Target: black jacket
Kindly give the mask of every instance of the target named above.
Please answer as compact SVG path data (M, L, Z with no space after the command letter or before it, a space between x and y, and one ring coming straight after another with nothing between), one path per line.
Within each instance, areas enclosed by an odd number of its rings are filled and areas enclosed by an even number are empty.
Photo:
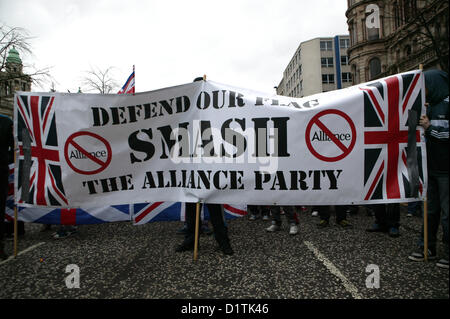
M14 142L13 131L13 122L10 118L0 114L0 167L7 167L9 163L13 161Z
M448 73L438 70L424 71L425 81L425 86L427 90L426 100L429 104L427 108L427 115L430 120L431 124L425 131L427 151L427 156L428 170L433 172L442 173L448 173L449 161L449 90Z

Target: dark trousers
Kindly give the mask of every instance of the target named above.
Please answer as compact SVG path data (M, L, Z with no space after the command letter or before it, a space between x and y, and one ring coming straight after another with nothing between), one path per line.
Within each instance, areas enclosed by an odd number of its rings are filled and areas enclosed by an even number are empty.
M371 206L375 214L375 222L382 228L388 229L393 227L398 228L400 225L400 207L399 203L395 203L391 204L375 204Z
M272 206L271 205L270 209L272 213L272 219L273 223L279 226L282 224L280 211L282 207L288 222L291 224L293 223L297 224L299 223L293 206Z
M269 215L269 207L267 206L251 205L247 205L247 210L249 214L257 216L258 215L263 215L261 216Z
M5 222L5 234L8 236L12 236L14 233L14 221L9 221L11 222ZM25 234L25 229L24 222L22 221L18 221L17 224L17 232L19 236L21 236Z
M342 222L341 221L346 219L346 211L349 206L345 205L337 205L336 207L335 205L336 223ZM329 206L315 206L319 214L321 220L324 220L329 221L330 217L330 211Z
M215 238L221 247L224 244L229 243L228 232L226 225L225 227L222 205L218 204L206 204L209 212L211 224L212 224ZM196 207L196 203L186 203L186 222L187 228L185 236L185 243L192 244L195 240L195 227ZM201 211L201 204L200 209Z
M439 225L441 225L443 233L442 240L448 255L449 239L449 181L448 174L440 174L432 172L429 172L427 199L428 207L427 211L428 227L428 241L429 247L436 248ZM422 225L421 238L420 236L419 245L424 246L423 242L424 234Z
M259 215L260 211L260 207L256 205L247 205L247 210L249 214L254 215Z
M260 206L260 208L262 216L269 216L270 214L270 209L271 207L267 205L262 205L264 206Z
M415 202L408 202L407 212L412 215L419 216L421 217L423 212L423 202L421 201L417 201ZM420 212L418 213L417 214L417 210L419 207Z

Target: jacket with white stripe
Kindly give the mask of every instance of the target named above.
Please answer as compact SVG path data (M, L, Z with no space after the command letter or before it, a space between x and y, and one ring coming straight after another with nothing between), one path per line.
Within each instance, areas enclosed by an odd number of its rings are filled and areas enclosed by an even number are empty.
M441 71L433 70L424 72L425 78L425 83L427 91L427 101L429 105L427 108L427 116L429 119L431 124L425 131L427 151L428 170L434 172L448 173L449 159L449 108L448 77L447 73Z

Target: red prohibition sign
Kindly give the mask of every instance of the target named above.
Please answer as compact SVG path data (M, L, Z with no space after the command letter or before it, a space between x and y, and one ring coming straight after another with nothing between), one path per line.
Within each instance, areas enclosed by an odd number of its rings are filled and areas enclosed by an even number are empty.
M81 131L71 135L66 142L64 150L64 154L66 161L71 168L76 172L85 175L91 175L96 174L104 170L111 162L112 156L111 148L107 140L100 136L96 134L89 132ZM104 162L94 156L84 149L84 148L74 141L75 138L80 136L90 136L101 141L106 147L107 151L107 160ZM89 159L101 166L99 168L92 171L81 170L73 165L69 160L68 151L69 145L73 146Z
M306 135L305 133L306 143L308 148L314 156L321 160L328 162L334 162L342 159L346 157L352 150L356 142L356 129L354 123L348 115L341 111L331 109L333 110L325 110L315 115L310 121L306 129ZM329 137L331 141L335 143L338 148L342 150L342 154L335 157L330 157L324 156L318 153L313 147L311 143L310 135L311 129L314 124L315 124ZM348 147L343 144L320 120L321 117L328 114L334 114L343 117L348 123L350 127L352 135L352 139L350 144Z

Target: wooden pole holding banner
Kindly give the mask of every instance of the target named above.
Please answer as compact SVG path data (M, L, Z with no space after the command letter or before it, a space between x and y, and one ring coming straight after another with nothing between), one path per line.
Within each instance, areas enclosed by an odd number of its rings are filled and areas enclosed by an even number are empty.
M195 262L197 260L198 256L198 248L199 230L200 211L200 202L197 202L196 204L196 208L195 227L195 231L194 250L194 255L193 257Z
M425 196L423 212L423 217L424 237L424 261L428 262L428 213L427 196ZM423 73L423 64L419 64L419 68Z
M199 233L200 213L200 202L197 202L196 204L196 208L195 227L195 231L194 250L194 255L193 257L194 261L197 261L198 257L198 251ZM207 74L203 75L203 81L206 81L206 75Z

